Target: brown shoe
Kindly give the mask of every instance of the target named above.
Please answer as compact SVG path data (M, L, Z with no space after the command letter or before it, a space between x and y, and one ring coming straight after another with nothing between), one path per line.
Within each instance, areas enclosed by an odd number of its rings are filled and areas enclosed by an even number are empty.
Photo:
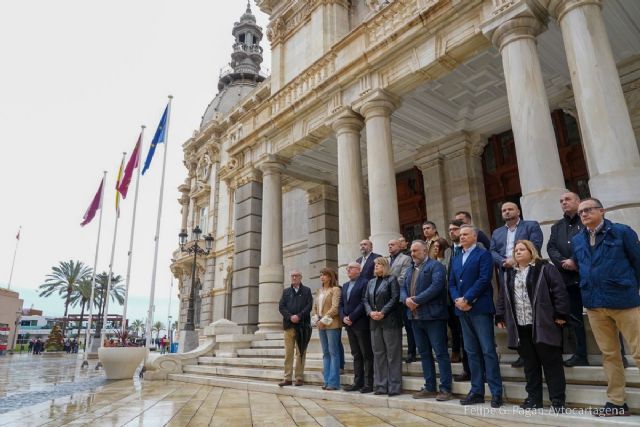
M303 386L304 384L303 380L296 380L295 385L296 386Z
M452 352L450 359L450 362L453 363L457 363L461 362L461 357L459 352Z
M291 382L293 381L285 380L278 384L279 387L290 386L294 383Z
M413 394L412 397L415 399L420 399L431 398L436 397L438 393L435 391L429 391L423 388L421 390Z
M453 396L451 392L444 391L440 391L437 395L436 397L436 401L448 401L453 399Z

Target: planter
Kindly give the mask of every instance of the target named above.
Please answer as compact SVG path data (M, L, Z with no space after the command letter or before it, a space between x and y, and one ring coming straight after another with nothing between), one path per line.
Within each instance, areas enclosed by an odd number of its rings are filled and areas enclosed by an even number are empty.
M98 357L105 371L106 379L132 379L137 368L146 356L148 349L145 347L102 347L98 349Z

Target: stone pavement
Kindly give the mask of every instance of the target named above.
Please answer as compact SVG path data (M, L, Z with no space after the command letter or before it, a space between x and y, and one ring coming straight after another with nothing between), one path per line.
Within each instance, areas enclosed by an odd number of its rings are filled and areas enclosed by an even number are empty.
M170 381L145 382L137 380L105 381L101 371L94 371L95 360L85 371L80 369L81 360L76 355L54 356L13 355L0 358L0 426L106 426L227 426L279 426L448 426L509 427L513 425L512 421L485 420L481 417L439 414L426 411L415 411L317 399L299 398L268 393Z

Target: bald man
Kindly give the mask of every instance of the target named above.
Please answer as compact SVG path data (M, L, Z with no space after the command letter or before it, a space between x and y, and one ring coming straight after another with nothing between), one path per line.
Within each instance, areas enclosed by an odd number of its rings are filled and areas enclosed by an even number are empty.
M491 240L490 251L495 265L499 271L499 279L501 283L504 279L504 275L508 270L513 268L516 264L513 258L513 249L517 241L522 240L530 240L534 245L540 254L542 253L543 235L539 223L535 221L520 220L520 210L516 204L511 202L507 202L502 205L501 210L502 215L505 225L494 230ZM519 357L512 365L514 367L523 367L525 362Z

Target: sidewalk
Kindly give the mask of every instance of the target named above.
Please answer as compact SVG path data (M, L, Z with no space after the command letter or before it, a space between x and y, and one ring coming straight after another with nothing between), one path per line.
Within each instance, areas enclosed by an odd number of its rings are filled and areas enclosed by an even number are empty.
M475 426L484 427L513 425L509 420L497 424L495 420L484 421L481 416L448 415L358 404L279 395L268 393L170 381L142 382L138 380L109 381L103 380L102 371L94 371L95 361L88 369L80 370L81 360L76 355L44 356L13 355L0 358L0 426L98 426L102 427L119 426L223 426L227 427L254 426L367 426Z

